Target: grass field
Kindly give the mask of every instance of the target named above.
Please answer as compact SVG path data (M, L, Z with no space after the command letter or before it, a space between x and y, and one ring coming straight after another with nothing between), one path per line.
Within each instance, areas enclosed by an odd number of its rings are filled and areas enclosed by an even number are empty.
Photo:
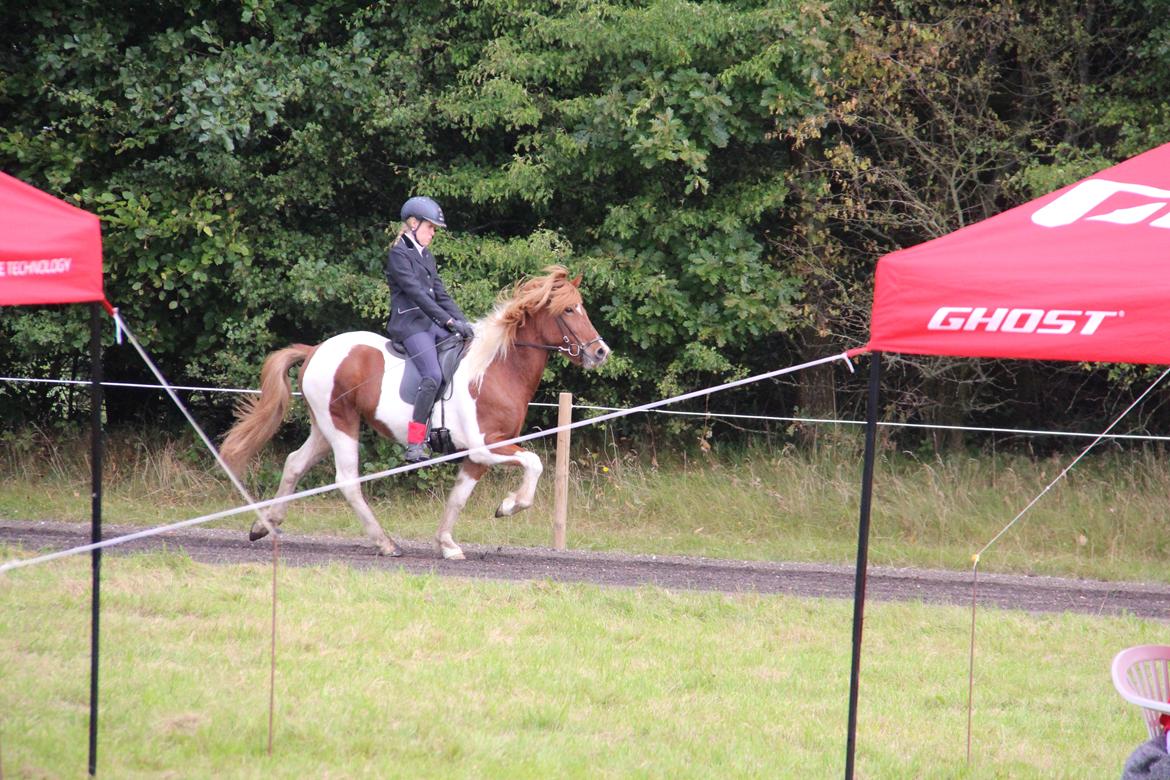
M849 602L537 583L470 582L342 568L282 569L276 753L266 755L270 576L267 567L208 567L176 554L107 557L104 570L101 770L106 777L833 777L843 771L851 608ZM1137 715L1111 688L1109 660L1123 646L1168 640L1165 621L983 611L979 631L973 761L965 761L968 611L960 608L870 603L867 612L858 749L858 777L1112 777L1145 734ZM810 452L752 450L652 465L643 458L584 450L574 457L569 534L571 548L754 559L847 562L854 556L859 468L855 441ZM88 563L75 559L0 575L0 764L6 777L78 777L85 770L88 687ZM1091 457L984 556L980 569L1168 582L1165 501L1170 485L1164 458L1141 450ZM871 563L961 569L1067 462L1010 456L927 459L887 451L878 467ZM227 487L189 447L130 439L112 441L105 500L106 522L151 525L217 511L237 503ZM88 520L89 492L84 446L11 438L0 445L0 518ZM499 520L491 512L517 476L503 471L484 480L457 530L457 539L488 544L548 545L552 480L545 480L533 511ZM388 530L406 540L431 538L451 469L410 485L372 485L374 510ZM319 497L295 505L286 530L358 535L356 519L337 497ZM257 473L263 495L270 495L279 460L272 455ZM218 523L243 530L251 521L243 516ZM329 468L319 468L309 485L329 481Z
M700 594L536 582L521 584L463 581L338 567L282 570L274 756L267 756L270 571L264 566L210 567L172 553L105 558L100 775L107 777L670 777L834 777L843 771L849 666L850 603L769 596ZM873 603L868 612L857 752L859 778L1117 777L1126 756L1145 736L1137 712L1117 697L1107 676L1110 657L1122 645L1166 639L1164 622L985 610L980 626L972 762L965 758L968 611L958 608ZM86 559L71 559L0 576L0 758L9 777L80 777L86 764L89 572Z
M860 471L858 440L842 438L838 446L812 451L753 449L651 465L642 457L576 448L571 471L569 541L571 548L727 558L849 563L855 554ZM1170 535L1165 532L1170 481L1170 460L1144 449L1123 450L1108 444L1101 455L1088 457L981 558L981 570L1170 583ZM888 450L877 465L870 556L872 564L969 569L972 554L982 548L1063 468L1073 455L1041 459L1012 455L923 459ZM242 503L209 460L191 446L124 436L111 441L105 488L105 521L112 524L156 525L217 512ZM88 521L90 509L87 446L45 438L0 442L0 517ZM494 518L496 504L518 483L518 472L495 469L478 486L456 529L457 541L523 546L551 544L552 458L549 454L535 507L513 518ZM365 487L375 513L388 533L408 540L431 540L456 467L444 464L422 480L374 482ZM336 493L294 503L285 527L290 534L316 532L358 536L361 532L354 514ZM273 495L282 457L269 453L257 472L256 493L265 498ZM325 463L311 472L301 487L330 483L333 470ZM243 515L217 522L218 526L246 530L252 517Z

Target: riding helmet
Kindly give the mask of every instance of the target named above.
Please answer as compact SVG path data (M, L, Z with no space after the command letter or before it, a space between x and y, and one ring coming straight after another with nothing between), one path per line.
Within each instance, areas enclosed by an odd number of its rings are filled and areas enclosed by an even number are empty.
M413 217L430 222L438 227L443 228L447 227L442 209L433 199L425 196L415 196L407 200L401 208L401 220L406 221L409 217Z

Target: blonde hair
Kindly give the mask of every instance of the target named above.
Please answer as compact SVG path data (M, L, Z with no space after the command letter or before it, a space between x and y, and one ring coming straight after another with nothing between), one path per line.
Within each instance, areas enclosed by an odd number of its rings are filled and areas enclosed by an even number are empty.
M420 223L418 218L411 216L402 222L397 234L392 242L392 246L398 243L404 233L408 231L412 232L417 229Z

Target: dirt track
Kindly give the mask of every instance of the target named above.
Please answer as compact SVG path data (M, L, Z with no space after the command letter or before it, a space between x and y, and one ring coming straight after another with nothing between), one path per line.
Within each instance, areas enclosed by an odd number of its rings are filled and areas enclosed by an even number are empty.
M302 567L336 561L363 568L401 569L450 576L512 580L544 579L616 586L654 585L672 589L771 593L852 599L854 590L853 566L723 560L670 556L654 556L463 545L468 560L461 562L440 561L429 545L404 542L405 557L394 559L377 557L370 545L352 538L301 535L290 532L282 535L279 551L283 563ZM1070 611L1097 614L1131 613L1143 617L1170 618L1170 586L980 573L978 584L978 605L1042 612ZM272 545L266 540L251 544L243 531L187 529L107 548L106 555L160 549L182 550L198 561L212 563L270 562ZM870 567L867 582L867 599L907 600L968 605L971 600L971 573ZM89 543L89 527L80 524L0 520L0 543L18 545L29 551L51 551ZM103 535L107 539L141 529L107 525Z

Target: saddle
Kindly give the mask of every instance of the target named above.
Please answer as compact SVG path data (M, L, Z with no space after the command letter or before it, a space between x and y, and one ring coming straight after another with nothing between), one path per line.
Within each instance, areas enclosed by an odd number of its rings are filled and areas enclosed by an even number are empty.
M450 383L461 361L469 349L471 341L458 338L449 338L437 344L437 355L442 375L442 379L436 394L436 401L449 400ZM387 344L387 351L392 355L404 360L404 372L399 388L400 398L408 404L414 404L421 377L401 343L390 340Z

